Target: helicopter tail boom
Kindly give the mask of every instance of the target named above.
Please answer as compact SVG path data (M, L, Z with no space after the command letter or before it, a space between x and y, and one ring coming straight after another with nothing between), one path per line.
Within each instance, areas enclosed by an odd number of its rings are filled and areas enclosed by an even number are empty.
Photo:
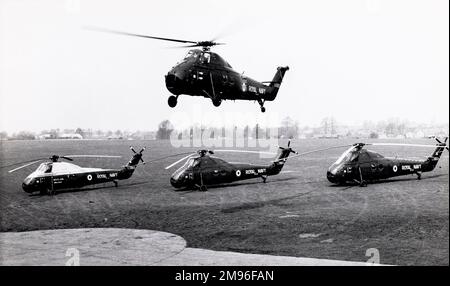
M427 160L425 163L425 170L423 171L433 171L437 165L438 162L441 157L442 154L445 149L449 150L447 146L446 145L448 138L445 138L444 142L441 142L439 139L435 138L438 143L436 148L430 157L429 156Z
M291 153L298 154L298 152L294 151L290 146L290 141L289 139L287 148L281 147L278 148L282 151L278 157L272 164L269 169L271 170L267 172L270 174L268 175L275 175L280 173L287 159Z
M133 156L127 164L119 171L118 178L119 180L126 179L130 178L133 175L134 171L139 163L140 162L145 163L142 158L142 153L145 149L145 147L143 148L138 152L135 151L133 147L130 147L130 149L133 153Z
M278 67L275 75L273 79L270 83L269 86L269 91L266 96L265 100L272 101L276 98L278 92L283 79L286 72L290 68L287 66L285 67Z

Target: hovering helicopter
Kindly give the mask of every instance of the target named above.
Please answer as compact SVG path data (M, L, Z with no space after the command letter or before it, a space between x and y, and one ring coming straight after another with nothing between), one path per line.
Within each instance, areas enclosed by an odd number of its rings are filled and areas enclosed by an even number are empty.
M10 174L23 168L43 161L50 160L50 161L41 163L37 169L25 178L22 184L23 190L28 193L38 192L42 195L46 194L51 195L55 194L56 190L76 188L80 188L85 186L109 182L113 182L116 187L118 186L118 180L122 180L129 179L133 174L139 162L145 163L142 158L142 153L146 148L142 148L139 152L135 151L133 147L129 147L134 154L130 161L120 169L85 168L68 162L60 162L59 159L64 159L72 162L74 158L120 158L120 156L98 155L68 155L64 156L54 155L47 159L46 158L35 160L29 163L9 171Z
M191 41L150 36L110 30L101 28L91 27L85 27L92 30L131 36L189 44L181 47L189 48L200 47L202 49L193 49L188 52L184 59L170 70L165 77L165 81L166 87L173 95L168 98L168 105L173 108L177 105L178 97L183 94L193 96L201 96L211 99L214 106L219 107L223 100L241 100L256 101L259 103L261 111L265 112L264 102L275 100L284 76L289 67L278 67L272 81L264 82L259 82L234 71L230 64L216 53L210 51L211 47L224 44L213 41Z
M420 181L423 172L429 172L434 170L445 148L449 151L449 147L446 146L447 138L443 142L436 138L438 144L434 145L411 144L391 143L358 143L351 145L337 146L308 152L300 154L301 155L332 149L346 147L350 146L329 168L327 172L327 178L331 183L340 184L344 184L348 182L355 182L362 186L367 186L367 182L372 182L393 177L415 174ZM424 160L414 159L406 159L385 157L378 153L364 148L366 146L397 146L416 147L435 148L433 154Z
M174 172L170 178L170 182L173 187L177 189L184 188L197 188L201 191L207 191L207 185L215 185L256 178L261 178L265 184L268 177L276 175L280 173L287 159L291 153L298 154L290 146L289 141L287 148L279 147L281 151L277 159L271 165L255 165L244 163L231 163L219 158L211 156L216 152L258 153L257 154L265 153L275 155L275 153L254 151L234 150L200 150L196 153L191 153L165 168L168 169L178 164L183 161L185 161L184 165Z

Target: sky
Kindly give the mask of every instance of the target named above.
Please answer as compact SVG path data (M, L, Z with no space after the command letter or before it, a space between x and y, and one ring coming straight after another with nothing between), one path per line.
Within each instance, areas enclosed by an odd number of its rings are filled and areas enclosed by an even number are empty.
M193 122L200 122L223 121L245 113L243 124L255 120L277 120L289 116L303 125L318 126L324 117L333 116L340 124L357 125L364 121L377 121L395 118L421 123L449 123L449 2L441 0L339 0L280 0L276 1L244 0L101 1L97 0L0 0L0 130L15 132L19 130L37 131L54 128L88 128L110 130L154 130L162 120L180 117ZM266 103L266 113L261 114L258 103L241 101L225 101L218 109L203 97L180 96L176 107L172 109L166 104L170 93L165 87L164 76L189 50L175 48L175 43L89 31L84 26L94 26L141 34L198 41L216 38L227 45L213 47L235 70L259 81L271 81L278 66L290 66L275 101Z

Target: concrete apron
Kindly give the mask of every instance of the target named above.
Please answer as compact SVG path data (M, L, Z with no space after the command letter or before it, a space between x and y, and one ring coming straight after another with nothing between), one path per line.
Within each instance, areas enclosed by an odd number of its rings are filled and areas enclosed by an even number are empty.
M323 259L239 253L235 252L217 251L186 247L186 241L181 237L170 233L148 230L109 228L88 228L82 229L45 230L25 232L6 232L0 233L0 265L49 265L53 266L76 265L86 266L91 265L124 266L130 265L181 266L196 266L200 265L217 266L322 266L360 266L373 265L363 262L355 262Z

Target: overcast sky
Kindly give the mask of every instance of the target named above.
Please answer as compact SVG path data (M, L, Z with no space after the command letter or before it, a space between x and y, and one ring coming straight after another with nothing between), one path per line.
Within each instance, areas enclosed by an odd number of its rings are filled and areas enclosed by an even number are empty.
M22 130L37 131L50 128L139 129L154 129L161 120L172 117L175 112L183 111L189 114L198 109L223 115L233 112L252 112L261 116L258 103L225 101L216 109L210 101L199 97L180 96L177 107L173 110L166 104L169 93L165 86L164 76L170 68L183 58L187 49L173 49L174 43L87 31L81 28L87 25L157 36L195 40L208 40L220 35L227 45L214 48L234 69L260 81L271 81L277 66L289 65L291 69L287 73L276 100L266 103L267 112L261 118L289 115L303 125L319 125L323 117L334 116L339 123L354 124L366 120L377 121L393 117L426 123L448 123L449 114L449 1L350 0L266 1L257 0L153 1L0 0L0 130L11 132Z

